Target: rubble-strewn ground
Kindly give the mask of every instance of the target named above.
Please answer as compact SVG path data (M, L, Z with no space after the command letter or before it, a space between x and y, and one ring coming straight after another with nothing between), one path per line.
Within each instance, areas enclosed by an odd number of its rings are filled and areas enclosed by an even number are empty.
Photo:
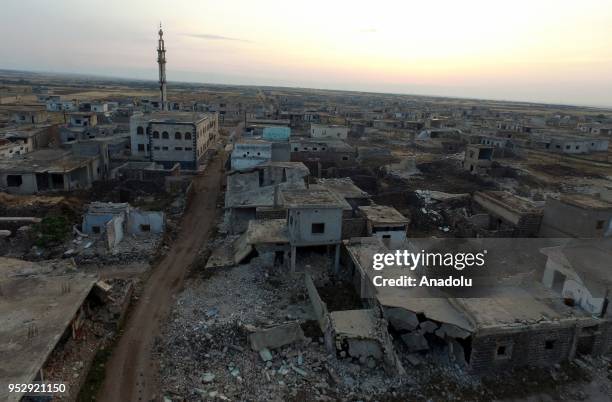
M379 367L370 369L356 361L338 358L327 351L310 306L302 275L291 276L271 269L272 261L264 256L254 258L248 263L231 268L212 272L196 271L179 297L157 344L156 354L159 359L163 393L168 399L193 401L217 399L222 400L298 401L317 400L458 400L573 400L608 400L612 387L612 364L605 358L583 360L550 369L527 369L483 379L470 375L448 361L448 353L441 349L422 356L415 366L409 362L399 340L394 343L408 374L403 377L392 377ZM272 351L273 359L266 363L248 344L246 327L277 324L299 319L307 338L305 342L286 346ZM325 289L333 287L327 275L330 260L325 254L311 253L298 257L298 271L308 271L326 299ZM339 291L337 308L352 308L347 304L348 297Z

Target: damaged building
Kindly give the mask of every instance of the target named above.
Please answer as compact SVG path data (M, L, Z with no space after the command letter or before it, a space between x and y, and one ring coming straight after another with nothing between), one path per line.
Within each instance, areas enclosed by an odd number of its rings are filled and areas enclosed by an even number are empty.
M0 315L2 322L0 329L0 344L4 346L0 363L0 399L4 401L20 401L24 393L16 392L9 392L8 384L30 384L36 381L47 381L47 373L44 368L56 346L63 340L82 336L82 325L89 312L88 300L97 281L97 276L78 273L51 274L61 263L43 262L35 263L0 257L0 285L2 301L0 305Z
M227 178L227 187L225 201L225 207L228 217L228 224L230 232L234 234L244 232L248 226L248 221L253 219L286 218L286 209L281 204L279 196L282 188L305 188L309 174L309 169L301 162L269 162L252 168L228 173Z
M138 236L163 233L165 221L164 212L152 211L144 211L132 207L126 203L111 203L95 202L89 205L87 212L83 217L82 228L83 233L90 235L104 235L106 239L108 248L112 249L121 242L126 234Z
M9 193L18 194L33 194L48 191L68 191L78 189L86 189L91 187L92 182L98 180L103 172L99 155L91 156L77 156L73 152L60 149L44 149L6 160L0 162L0 189Z
M612 326L609 320L594 316L589 312L567 305L561 297L556 297L542 286L519 287L515 285L492 285L479 289L478 297L457 297L435 288L391 287L377 287L373 285L374 276L396 278L397 271L387 269L380 271L372 269L373 254L389 252L379 238L354 238L345 242L346 262L343 272L347 279L351 281L367 305L381 308L392 329L405 344L407 353L418 356L436 350L447 354L450 361L465 367L468 371L480 374L526 366L549 366L569 360L582 353L597 355L608 353L612 346ZM590 347L578 347L586 343Z
M464 169L472 173L487 174L492 165L494 148L490 145L474 144L469 144L466 148L462 165Z
M548 197L544 207L542 223L540 233L540 237L562 237L595 238L608 237L612 236L612 203L602 198L596 196L584 194L565 194L558 198L552 197Z

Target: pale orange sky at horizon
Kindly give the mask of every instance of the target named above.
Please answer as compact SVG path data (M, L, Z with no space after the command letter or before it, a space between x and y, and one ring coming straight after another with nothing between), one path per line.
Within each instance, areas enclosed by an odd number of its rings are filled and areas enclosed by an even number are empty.
M239 1L98 1L61 0L57 2L4 0L0 17L0 33L6 42L0 50L0 68L107 75L131 78L156 79L155 51L157 24L163 19L168 61L168 80L236 84L293 86L466 97L612 106L612 1L517 0L512 2L435 0L426 2L394 1Z

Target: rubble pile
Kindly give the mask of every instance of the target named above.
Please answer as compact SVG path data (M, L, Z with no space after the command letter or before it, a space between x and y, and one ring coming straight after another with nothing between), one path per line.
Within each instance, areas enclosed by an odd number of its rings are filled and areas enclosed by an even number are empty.
M251 400L270 400L303 399L307 396L315 400L336 400L343 397L356 398L375 393L379 394L401 385L404 381L386 375L383 370L367 368L349 359L338 359L326 350L322 333L315 337L308 328L304 338L279 347L265 347L258 351L252 349L248 335L261 329L298 322L305 328L312 324L314 317L303 282L270 271L271 264L267 255L253 258L248 264L217 272L205 280L197 280L181 294L157 347L160 361L163 390L167 396L196 400L209 398ZM302 262L303 269L310 269L320 283L325 272L324 268L317 272L312 267L327 266L314 260L326 256L311 256Z
M153 234L140 237L132 236L127 236L110 252L105 243L104 239L91 236L86 238L78 237L72 241L72 247L63 252L65 257L74 257L77 264L96 264L100 265L121 264L127 264L133 262L146 261L153 257L161 242L163 236Z

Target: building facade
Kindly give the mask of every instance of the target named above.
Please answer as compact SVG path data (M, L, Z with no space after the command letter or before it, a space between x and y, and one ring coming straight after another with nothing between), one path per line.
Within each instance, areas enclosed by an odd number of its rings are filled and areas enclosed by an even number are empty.
M130 131L132 155L137 159L154 161L169 169L178 162L183 169L197 169L200 160L209 150L215 146L218 136L218 115L209 113L169 112L157 112L149 114L135 113L130 120Z

